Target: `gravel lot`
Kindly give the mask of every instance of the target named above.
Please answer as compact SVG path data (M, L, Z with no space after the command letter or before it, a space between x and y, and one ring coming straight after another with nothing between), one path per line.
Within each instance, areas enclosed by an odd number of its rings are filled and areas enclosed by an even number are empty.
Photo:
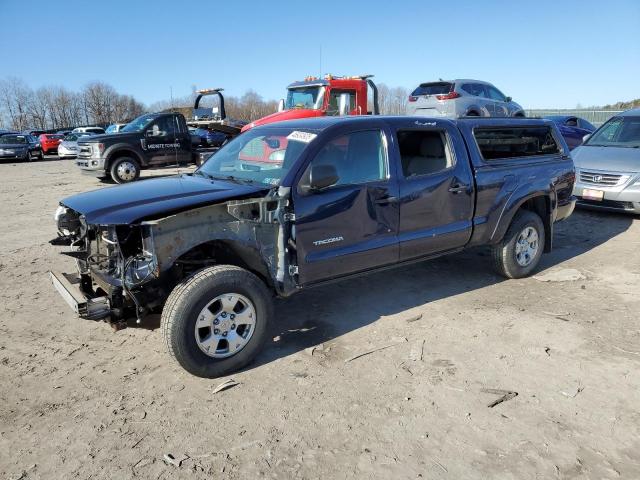
M486 478L640 478L640 308L640 218L580 211L556 229L554 254L546 255L536 278L506 281L492 273L486 251L475 251L315 289L276 304L278 321L265 351L251 367L230 377L240 384L217 394L212 391L225 379L205 380L192 377L168 360L155 317L141 326L114 333L106 323L77 320L49 283L48 269L73 270L72 261L46 242L56 235L52 216L59 199L74 193L106 186L95 179L80 175L71 160L49 160L32 164L0 164L0 231L0 477L9 479L130 478L332 478L437 479ZM486 393L486 388L517 392L515 397L489 408L503 393ZM347 362L355 354L389 346ZM164 454L174 455L176 465L165 463ZM142 176L175 172L162 169Z

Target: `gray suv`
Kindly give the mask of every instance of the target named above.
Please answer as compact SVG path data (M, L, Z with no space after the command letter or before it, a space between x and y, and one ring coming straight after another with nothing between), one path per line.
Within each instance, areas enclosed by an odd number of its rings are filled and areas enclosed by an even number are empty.
M511 97L506 96L490 83L471 79L456 79L458 80L430 82L419 85L410 95L408 100L407 114L434 117L444 117L455 118L467 116L505 117L525 117L524 109L518 104L512 101Z

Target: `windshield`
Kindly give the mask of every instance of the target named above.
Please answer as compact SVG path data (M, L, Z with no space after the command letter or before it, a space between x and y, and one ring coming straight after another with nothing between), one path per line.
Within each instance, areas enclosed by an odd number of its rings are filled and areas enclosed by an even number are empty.
M0 144L26 144L29 142L28 141L25 135L3 135L1 136L0 137Z
M144 115L135 119L122 128L119 132L139 132L145 129L156 117L153 115Z
M324 87L318 86L294 88L288 89L287 97L285 105L285 109L320 109L322 105L322 99L324 91Z
M640 148L640 116L620 116L612 118L608 121L589 138L585 145L592 146L609 146L633 148Z
M240 182L255 183L277 186L309 143L316 137L315 133L287 128L270 128L257 128L253 129L237 137L219 150L198 170L193 174L215 179L217 178Z
M64 138L64 141L69 142L74 142L78 140L79 138L84 137L89 137L93 135L90 133L73 133L68 135Z

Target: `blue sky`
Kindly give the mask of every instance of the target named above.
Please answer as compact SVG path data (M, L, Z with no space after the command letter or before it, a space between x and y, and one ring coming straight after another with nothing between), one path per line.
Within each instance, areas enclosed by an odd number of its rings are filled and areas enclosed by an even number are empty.
M30 1L0 0L0 49L3 59L0 78L11 75L23 78L33 88L52 83L76 90L91 80L101 80L114 86L119 92L131 94L147 104L168 98L171 86L175 97L188 94L192 87L224 87L229 95L240 95L251 88L266 98L279 99L290 82L318 72L321 47L323 73L342 75L373 73L377 82L413 88L422 81L453 78L475 78L490 81L527 108L589 106L640 98L640 0L510 2L506 1L339 1L310 2L290 1L119 1Z

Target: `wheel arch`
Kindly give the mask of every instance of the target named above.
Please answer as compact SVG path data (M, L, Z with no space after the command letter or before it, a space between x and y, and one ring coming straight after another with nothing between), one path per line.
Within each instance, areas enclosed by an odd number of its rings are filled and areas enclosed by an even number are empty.
M523 210L532 211L540 216L545 230L545 236L544 253L550 252L552 248L553 232L552 209L552 204L550 196L544 192L535 192L513 201L507 205L497 223L496 228L491 238L491 243L496 243L502 240L518 211Z
M117 145L112 147L108 151L105 162L105 170L108 171L111 167L114 161L124 156L130 156L134 158L139 163L140 167L144 166L144 160L142 156L134 149L127 145Z
M223 264L236 266L251 272L260 278L269 288L274 288L274 283L265 260L258 250L238 240L228 239L217 239L203 242L193 246L176 258L174 265L177 265L189 263L191 257L197 256L197 261L202 263L203 266L218 264Z

